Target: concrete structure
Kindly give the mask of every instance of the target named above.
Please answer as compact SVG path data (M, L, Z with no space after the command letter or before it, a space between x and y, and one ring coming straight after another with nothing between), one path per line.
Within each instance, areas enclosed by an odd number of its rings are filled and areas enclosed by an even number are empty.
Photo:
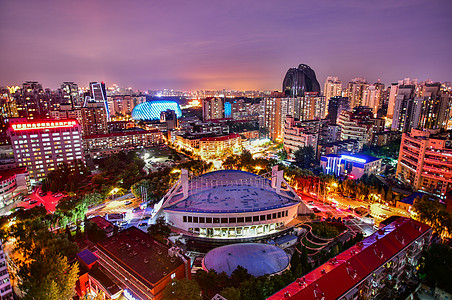
M338 141L330 143L319 144L318 149L318 156L333 154L353 154L359 152L361 144L358 140L352 139L348 139L350 140Z
M207 253L203 260L202 264L205 271L214 270L218 273L225 272L229 277L237 267L240 266L247 269L248 273L256 277L266 275L280 274L289 267L289 257L284 250L276 246L259 243L239 243L215 248Z
M81 122L83 135L84 136L103 134L108 134L108 127L107 123L108 119L107 112L102 104L98 102L88 102L86 107L81 107L82 124Z
M401 138L402 134L401 132L397 131L382 131L384 132L380 132L373 135L372 146L377 147L381 147L386 145L396 140Z
M243 171L229 170L217 171L204 174L189 181L187 170L182 170L181 179L176 183L159 203L154 206L153 218L163 215L168 223L175 227L198 237L207 238L232 239L236 238L240 239L260 237L264 237L277 232L279 228L288 224L300 214L307 214L311 212L300 198L285 181L283 177L283 171L279 171L274 167L270 179Z
M150 147L164 143L163 134L157 130L132 130L128 131L124 131L107 134L85 136L83 139L83 147L86 153L87 153L93 158L97 158L110 155L124 150L131 150L141 147Z
M27 195L31 190L30 184L29 175L25 167L20 168L5 170L0 170L0 208L7 206L11 204L15 201L16 196L21 194Z
M347 176L353 179L359 179L365 174L369 175L381 173L383 171L381 165L382 159L377 158L367 155L362 154L348 155L342 155L331 154L327 155L323 155L320 160L320 164L324 173L327 174L331 174L337 176Z
M403 133L399 154L396 176L398 180L410 185L416 190L433 195L445 200L447 192L452 189L452 151L451 140L449 134L439 134L439 130L422 130L412 129L410 133Z
M123 291L124 296L129 299L139 299L143 300L152 299L161 299L166 285L174 278L181 279L185 278L190 279L190 262L189 258L182 254L180 250L174 247L170 247L161 243L149 235L135 227L130 227L98 243L95 254L98 258L98 263L109 276L118 282Z
M284 300L291 299L316 300L321 299L328 300L338 299L342 300L361 299L378 299L380 295L390 299L395 299L404 292L406 285L401 282L408 280L417 273L422 251L429 246L433 229L424 224L408 218L400 217L349 249L339 254L325 263L268 298L272 300Z
M33 183L42 179L50 172L56 169L63 162L70 163L76 160L80 160L84 163L84 155L82 147L81 132L81 125L75 120L64 120L60 121L42 120L44 121L11 122L8 131L8 136L10 137L16 163L18 167L26 167Z

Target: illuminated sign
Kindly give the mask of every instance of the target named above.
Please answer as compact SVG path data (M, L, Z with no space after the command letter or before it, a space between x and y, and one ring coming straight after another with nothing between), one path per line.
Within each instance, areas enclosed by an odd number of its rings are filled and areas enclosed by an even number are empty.
M78 123L75 121L49 121L45 122L27 123L22 123L12 124L11 126L14 131L32 130L37 129L43 129L62 128L66 128L75 126Z
M341 159L347 160L348 161L352 161L360 163L366 163L366 160L364 159L354 157L346 155L341 155Z

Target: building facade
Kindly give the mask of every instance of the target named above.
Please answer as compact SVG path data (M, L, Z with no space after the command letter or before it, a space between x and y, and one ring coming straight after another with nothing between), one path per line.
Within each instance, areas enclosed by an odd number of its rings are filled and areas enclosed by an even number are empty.
M15 202L15 197L21 193L27 195L31 190L30 184L29 175L25 167L23 168L18 168L7 170L0 170L0 208L7 206Z
M133 131L125 131L99 135L91 135L83 137L83 147L88 154L93 158L96 158L105 156L125 150L131 150L140 147L149 147L161 144L164 142L162 131L154 130L137 130Z
M346 176L352 179L357 179L361 178L365 174L369 176L378 174L382 172L382 159L377 158L367 155L359 154L361 155L344 154L340 155L334 154L330 154L321 156L320 163L322 169L325 174L329 174L337 176Z
M14 297L13 290L11 285L10 278L7 267L6 255L3 249L2 243L0 239L0 299L5 300L11 300L15 299Z
M452 148L449 134L439 134L439 130L422 130L412 129L410 133L403 133L400 148L396 176L401 181L412 186L416 190L433 195L445 200L447 192L452 189Z
M320 128L316 128L312 129L301 126L301 122L297 120L290 116L287 115L284 128L284 138L283 145L285 150L290 158L294 159L294 154L299 148L311 146L316 153L319 138L319 134Z
M31 121L12 123L8 129L8 136L10 137L16 163L18 167L26 167L28 171L32 183L41 180L50 172L56 169L58 165L64 162L69 163L75 160L80 160L84 162L84 155L82 145L81 125L75 120L66 120L58 121L45 120L41 121Z
M213 119L221 119L225 117L225 106L224 99L219 97L213 97L211 98L207 98L202 100L203 121L204 120L205 121Z

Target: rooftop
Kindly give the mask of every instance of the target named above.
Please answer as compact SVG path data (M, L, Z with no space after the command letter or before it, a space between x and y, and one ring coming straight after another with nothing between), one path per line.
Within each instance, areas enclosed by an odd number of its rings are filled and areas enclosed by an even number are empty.
M349 249L339 254L334 258L315 269L303 277L268 298L273 300L286 299L319 299L320 294L322 299L338 299L356 285L419 237L431 230L429 226L409 218L401 217L391 223Z
M171 258L168 254L169 247L161 243L146 233L133 226L98 243L98 248L119 264L129 272L144 282L149 282L152 286L183 264L182 259L176 256Z
M204 268L208 270L213 269L218 273L225 272L229 277L239 265L247 269L249 273L255 276L259 276L277 273L285 269L289 264L289 258L285 251L278 247L266 244L256 243L243 243L239 244L234 244L216 248L208 252L203 261Z
M18 174L22 174L27 172L25 167L21 167L23 168L18 168L6 170L0 170L0 182L3 181L7 180L14 176Z
M94 255L90 250L86 249L77 254L78 258L82 261L88 266L94 263L98 260L97 256Z

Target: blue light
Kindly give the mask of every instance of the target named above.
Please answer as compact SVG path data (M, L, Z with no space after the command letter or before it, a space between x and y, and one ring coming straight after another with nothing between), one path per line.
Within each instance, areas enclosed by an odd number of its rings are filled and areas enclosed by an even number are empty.
M231 104L230 102L225 102L224 105L225 117L227 118L231 116L232 109Z
M156 100L158 101L152 101L139 104L133 109L132 114L132 118L135 120L145 120L143 121L159 120L161 112L169 109L175 111L177 117L179 118L183 115L180 107L178 103L174 101Z
M351 156L345 155L341 155L341 159L347 160L348 161L352 161L365 164L366 163L368 162L364 159L358 158Z

